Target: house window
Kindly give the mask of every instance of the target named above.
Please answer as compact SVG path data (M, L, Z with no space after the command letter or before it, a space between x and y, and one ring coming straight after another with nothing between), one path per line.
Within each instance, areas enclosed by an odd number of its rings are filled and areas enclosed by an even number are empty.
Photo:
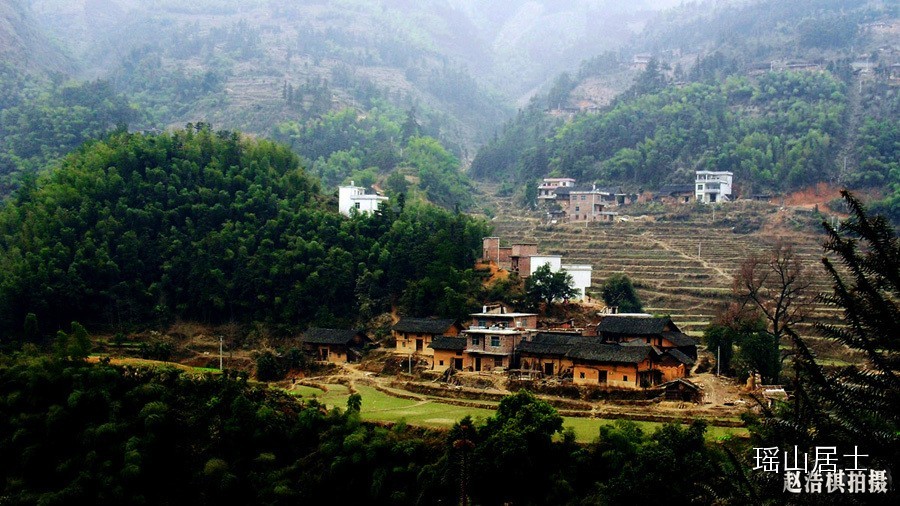
M697 186L697 190L703 190L703 186L702 184L698 184Z
M361 208L361 204L360 202L356 202L355 201L354 206L356 209L360 209Z
M584 379L585 378L585 374L584 372L580 372L580 379Z
M487 320L482 319L478 320L478 326L481 327L486 327L487 325L486 321Z
M500 345L500 340L499 336L492 336L491 339L491 346L495 347L499 347Z
M439 363L440 366L443 366L444 365L444 361L442 360L440 360Z
M472 345L476 345L474 346L480 345L480 336L472 336Z
M586 196L584 195L582 195L581 198L582 201L586 200Z
M576 212L579 212L580 211L580 207L578 206L576 206L575 209Z
M495 357L494 362L494 366L497 367L502 367L503 365L503 358L501 357Z
M628 377L627 375L623 375L623 381L626 382L628 381Z

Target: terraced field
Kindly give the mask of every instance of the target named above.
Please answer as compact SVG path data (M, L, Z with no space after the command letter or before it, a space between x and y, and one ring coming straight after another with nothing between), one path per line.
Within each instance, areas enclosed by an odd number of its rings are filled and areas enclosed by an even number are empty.
M828 292L831 287L821 263L823 235L815 232L808 215L761 204L719 206L714 215L711 209L689 214L684 208L669 213L659 212L653 215L627 215L628 208L620 210L627 220L611 224L546 224L538 212L524 214L510 199L494 198L492 203L496 215L493 219L494 233L505 243L537 241L540 253L563 255L565 262L593 265L592 285L597 290L610 275L623 272L633 280L648 312L669 315L689 334L698 335L732 297L733 278L742 261L754 251L764 251L780 239L789 243L802 260L815 292ZM812 333L812 321L839 322L840 312L815 302L808 322L800 327L801 333L810 337L823 357L847 360L846 351L819 340ZM737 233L743 223L756 223L760 230L749 233ZM778 227L764 226L776 219Z

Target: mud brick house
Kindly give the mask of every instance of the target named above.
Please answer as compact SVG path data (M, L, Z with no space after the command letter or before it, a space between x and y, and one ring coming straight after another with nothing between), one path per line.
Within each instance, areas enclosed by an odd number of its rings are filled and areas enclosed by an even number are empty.
M605 386L623 388L639 388L653 386L688 376L691 367L696 361L675 348L664 349L638 339L622 342L604 342L600 336L583 336L575 333L561 332L542 332L523 342L518 347L517 352L521 370L540 373L545 376L556 376L572 379L574 384Z
M460 371L464 370L470 366L468 362L469 357L464 354L467 346L467 339L464 337L456 337L442 336L434 338L429 346L433 351L433 369L437 371L444 371L451 368Z
M695 197L695 190L693 184L676 184L672 185L665 185L657 192L654 199L663 203L669 204L682 203L690 203L694 201Z
M310 328L302 335L301 340L305 349L315 354L317 360L326 361L334 363L347 363L359 360L363 347L373 342L363 332L343 329Z
M698 340L683 333L669 317L653 317L637 315L606 315L597 326L597 332L603 341L615 343L627 343L636 341L665 350L675 349L691 359L696 361Z
M536 243L517 243L512 245L510 256L510 272L518 273L521 276L526 276L530 274L531 270L531 257L537 255L537 251L538 247Z
M584 343L599 342L599 338L595 336L586 337L574 332L541 332L536 334L529 340L522 342L518 348L519 363L522 371L535 371L547 376L554 376L571 377L573 373L574 363L568 355L574 345Z
M573 346L568 355L573 363L573 383L629 388L655 385L661 382L661 372L654 370L653 365L654 351L651 346L624 346L617 344L590 343Z
M523 329L492 327L486 328L468 328L464 333L466 340L465 354L468 358L468 368L475 372L490 371L500 368L510 368L515 367L516 359L515 353L517 347L525 338L527 331Z
M434 349L429 347L435 338L445 336L458 336L463 329L462 325L456 320L450 319L422 318L402 317L392 328L392 335L396 342L395 353L406 355L419 355L431 360L434 355Z

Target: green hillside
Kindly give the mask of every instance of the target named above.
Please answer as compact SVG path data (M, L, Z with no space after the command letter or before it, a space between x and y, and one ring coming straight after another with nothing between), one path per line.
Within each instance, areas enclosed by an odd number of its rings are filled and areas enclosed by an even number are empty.
M900 108L898 94L900 51L891 35L900 30L897 7L885 2L810 0L684 5L660 15L628 49L647 52L638 72L628 55L609 53L584 61L577 75L562 74L547 94L535 99L478 151L471 170L472 176L521 184L553 173L605 184L622 184L634 190L655 189L665 183L690 183L695 169L733 170L742 195L788 191L821 181L836 182L855 188L877 188L893 195L900 187L895 163L900 156L900 135L896 126ZM585 107L585 94L594 86L630 72L637 74L631 86L605 107ZM900 219L896 197L889 197L876 207Z
M414 314L463 314L471 308L469 272L486 225L467 217L427 206L409 204L373 217L342 218L336 211L336 203L319 195L319 185L300 168L298 159L284 146L198 125L189 129L155 135L116 133L104 141L89 143L64 160L60 168L26 182L0 212L0 328L20 329L27 313L35 313L44 331L51 332L73 320L116 329L181 318L210 322L266 322L283 329L309 324L345 326L399 304Z

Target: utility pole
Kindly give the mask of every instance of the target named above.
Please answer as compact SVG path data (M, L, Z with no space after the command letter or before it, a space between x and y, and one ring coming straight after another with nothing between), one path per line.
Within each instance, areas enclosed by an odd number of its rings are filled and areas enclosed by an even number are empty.
M701 257L701 246L702 242L698 242L698 261Z
M219 367L220 371L223 371L223 338L221 335L219 338L219 345L220 343L219 350Z
M408 372L411 376L412 372L412 354L409 355L408 370Z
M717 374L715 375L719 376L720 374L720 368L721 346L717 346Z

